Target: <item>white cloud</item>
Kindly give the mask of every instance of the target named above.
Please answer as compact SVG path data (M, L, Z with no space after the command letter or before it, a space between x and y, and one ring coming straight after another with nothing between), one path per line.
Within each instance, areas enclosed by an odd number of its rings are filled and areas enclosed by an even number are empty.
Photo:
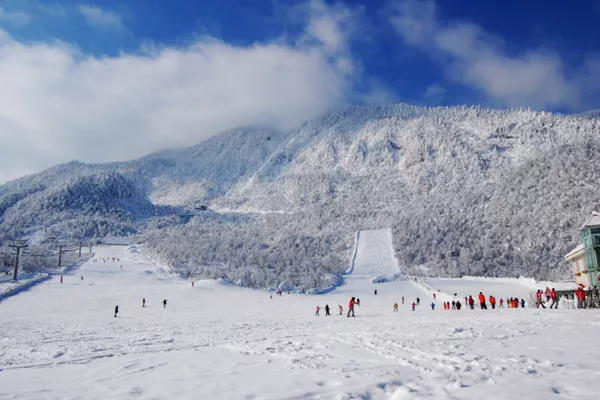
M84 17L88 24L99 28L113 30L123 30L124 26L122 22L122 17L120 14L110 11L101 9L100 7L89 5L79 5L78 10Z
M1 5L0 8L0 24L5 23L15 26L20 26L25 25L30 22L31 18L26 13L15 11L10 12L5 10Z
M131 159L162 148L191 145L223 130L245 125L257 125L289 129L316 115L344 102L352 84L319 47L296 47L279 43L259 44L246 48L233 46L207 37L185 48L164 48L145 55L123 54L117 57L97 58L80 54L66 44L20 43L0 30L0 177L2 181L73 159L91 162Z
M433 84L429 85L425 92L424 97L428 104L433 105L437 105L441 103L444 99L447 93L447 89L436 83L431 83Z
M449 78L480 90L495 104L512 107L525 106L536 108L558 108L579 109L586 102L590 85L597 84L599 77L585 71L595 68L592 61L569 74L560 56L554 52L539 48L512 54L508 51L502 38L489 33L474 23L455 21L441 21L436 4L431 0L407 0L395 3L390 9L390 20L406 44L422 49L443 66Z

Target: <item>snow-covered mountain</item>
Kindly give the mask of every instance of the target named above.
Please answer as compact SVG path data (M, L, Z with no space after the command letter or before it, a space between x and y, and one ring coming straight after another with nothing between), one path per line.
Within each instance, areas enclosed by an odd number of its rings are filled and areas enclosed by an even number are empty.
M157 253L181 271L199 268L197 260L204 266L219 265L219 275L235 270L235 277L259 284L264 276L283 274L287 268L295 269L295 279L307 270L330 274L342 269L352 244L354 229L392 227L397 259L414 273L453 275L463 274L556 276L566 274L561 256L578 241L576 227L592 209L600 207L600 181L594 174L600 165L596 155L600 149L600 121L592 115L570 116L524 110L490 110L477 107L422 108L402 104L375 108L350 107L323 115L290 132L276 132L264 129L241 129L221 134L190 149L165 151L130 162L96 165L73 162L0 186L0 233L6 238L32 233L44 226L84 237L145 232ZM200 205L208 205L217 212L183 226L175 216ZM248 218L230 218L231 213L254 214ZM245 271L261 269L252 279ZM290 254L291 243L303 251ZM302 246L310 242L313 252ZM314 246L320 239L327 245ZM319 281L317 273L310 282Z

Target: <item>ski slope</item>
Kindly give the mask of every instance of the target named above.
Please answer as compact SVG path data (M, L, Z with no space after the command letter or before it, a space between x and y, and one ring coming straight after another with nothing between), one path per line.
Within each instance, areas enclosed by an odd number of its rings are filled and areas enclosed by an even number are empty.
M357 249L352 272L353 277L364 278L371 278L377 276L390 276L399 272L398 264L395 258L392 243L392 235L390 230L386 229L384 230L375 230L359 231L357 238Z
M393 271L395 263L371 262L375 254L385 254L384 233L371 233L371 244L356 254L355 273L347 276L347 284L324 296L286 295L269 299L269 294L213 281L196 282L196 286L169 273L168 269L148 259L138 247L98 247L94 262L89 261L61 284L57 277L0 303L0 399L394 399L596 399L600 354L596 341L600 320L596 311L518 309L445 311L426 307L433 300L431 292L410 280L371 284L369 274ZM349 296L361 296L355 319L337 315L338 303L346 309ZM465 290L488 292L487 281L457 282ZM332 317L314 316L316 305L332 307ZM422 305L413 313L408 304L421 295ZM401 304L398 314L391 311L394 300ZM112 317L115 304L121 308L118 318ZM141 308L141 297L147 298L147 308ZM167 298L167 309L159 303Z

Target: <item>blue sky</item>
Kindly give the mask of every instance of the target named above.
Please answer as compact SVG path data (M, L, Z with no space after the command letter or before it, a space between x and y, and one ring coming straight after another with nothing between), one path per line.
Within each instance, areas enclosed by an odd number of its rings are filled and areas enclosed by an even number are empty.
M600 0L527 0L373 0L369 1L291 0L95 0L1 0L0 9L0 130L3 142L20 143L4 150L1 181L75 158L92 162L130 159L164 147L191 145L222 130L241 125L262 125L286 130L328 109L345 104L381 104L401 102L430 106L464 104L503 108L523 107L562 112L577 112L600 107ZM25 150L33 154L31 162L23 159Z

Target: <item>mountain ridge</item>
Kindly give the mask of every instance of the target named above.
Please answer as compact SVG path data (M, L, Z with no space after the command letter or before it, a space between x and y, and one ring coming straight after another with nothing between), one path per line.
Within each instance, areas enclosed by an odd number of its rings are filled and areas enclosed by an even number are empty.
M600 206L600 199L592 190L575 197L567 188L579 179L586 179L593 188L600 189L600 184L589 173L597 167L593 155L600 146L600 120L594 118L525 110L494 110L467 106L426 108L403 104L378 107L351 106L326 113L288 132L279 132L263 128L240 128L219 134L193 147L154 153L133 161L105 164L67 163L0 186L0 237L5 240L46 230L55 236L100 237L110 234L141 235L158 254L182 273L197 269L193 259L202 260L204 275L224 274L256 286L285 273L286 268L296 271L290 279L298 281L308 273L310 279L303 284L317 284L321 278L343 271L354 231L367 228L392 228L397 258L413 273L452 276L470 274L511 276L522 274L539 277L565 276L562 254L578 240L573 227L591 210ZM544 229L547 245L533 245L534 237L519 221L528 220L527 211L559 216L551 219L560 231L548 236L549 224L536 220L532 229ZM177 216L181 214L190 215L199 206L208 206L217 212L198 216L188 223ZM208 247L186 246L187 237L205 238ZM312 250L300 246L291 252L285 247L293 242L310 243ZM250 218L237 218L232 213L250 213ZM240 247L240 254L227 250L226 246ZM541 207L531 207L531 203L543 203ZM208 240L206 234L221 238ZM542 185L552 181L552 189ZM326 245L315 246L322 239ZM40 208L52 211L44 214Z

